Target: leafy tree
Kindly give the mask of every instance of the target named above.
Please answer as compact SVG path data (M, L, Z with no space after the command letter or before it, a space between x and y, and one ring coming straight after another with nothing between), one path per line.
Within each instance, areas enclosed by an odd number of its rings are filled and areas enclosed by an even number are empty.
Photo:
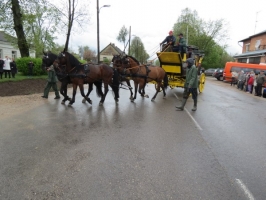
M126 38L128 34L128 31L126 27L125 28L125 24L120 30L119 34L116 39L120 42L123 42L124 44L124 51L126 47Z
M25 0L15 1L11 5L11 1L4 0L3 4L0 4L0 28L4 29L6 33L11 34L9 35L13 36L17 35L17 41L12 37L8 38L14 45L19 47L22 57L28 56L29 49L33 49L36 50L36 55L37 57L41 55L43 50L53 47L55 45L53 41L56 38L52 36L57 30L56 28L60 17L60 13L57 8L50 4L45 0L31 0L23 1ZM20 18L21 27L24 28L19 30L25 35L25 40L19 35L14 30L15 24L15 20L10 20L14 18L16 21ZM15 15L12 11L12 7L16 7L20 6L20 16ZM24 40L23 41L24 46L27 46L26 50L20 48L19 43L20 40Z
M27 42L25 32L24 33L23 19L22 8L20 4L19 0L13 0L9 1L7 0L3 0L0 4L0 28L4 29L6 33L12 36L17 36L17 40L13 37L8 38L12 43L17 44L18 47L20 51L22 57L28 57L29 55L29 46ZM6 30L8 30L10 31L6 31Z
M48 1L40 0L32 0L27 3L27 7L24 10L24 17L25 31L27 36L27 40L29 44L31 49L35 49L37 57L41 56L44 49L53 48L55 45L54 41L55 37L53 36L57 30L58 25L60 18L60 14L59 10L46 2Z
M144 47L144 45L139 37L134 37L131 43L130 50L130 55L134 57L142 63L146 63L147 59L149 58L149 54L146 51Z
M96 56L96 52L92 50L87 46L79 46L79 53L83 59L87 61L88 62L92 61L94 57L95 58Z
M205 21L199 17L197 11L193 11L187 8L183 10L182 9L182 13L175 24L173 29L176 36L181 32L183 33L186 39L188 37L188 44L197 46L200 50L204 50L205 54L203 61L203 67L207 68L216 66L217 68L225 66L221 61L221 55L228 55L225 50L227 46L226 42L228 38L227 36L226 21L222 19L216 20ZM187 33L188 31L188 35L184 34ZM220 45L223 44L223 46Z

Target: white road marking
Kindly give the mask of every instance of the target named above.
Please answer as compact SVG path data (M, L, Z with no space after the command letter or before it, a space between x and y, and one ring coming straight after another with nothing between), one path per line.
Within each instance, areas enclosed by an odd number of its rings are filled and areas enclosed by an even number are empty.
M254 196L252 194L247 187L240 179L236 179L236 182L239 186L244 192L246 197L250 200L255 200Z
M195 124L196 126L199 130L203 130L196 120L194 118L185 107L184 109L189 116ZM174 94L177 99L179 99L176 94Z

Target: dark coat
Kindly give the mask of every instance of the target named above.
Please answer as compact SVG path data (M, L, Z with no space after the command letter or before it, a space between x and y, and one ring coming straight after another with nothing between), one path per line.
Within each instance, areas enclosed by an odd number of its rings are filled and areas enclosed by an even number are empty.
M4 69L3 71L4 61L2 60L0 60L0 73L3 73Z
M17 73L17 67L15 61L11 61L13 62L10 62L11 73Z

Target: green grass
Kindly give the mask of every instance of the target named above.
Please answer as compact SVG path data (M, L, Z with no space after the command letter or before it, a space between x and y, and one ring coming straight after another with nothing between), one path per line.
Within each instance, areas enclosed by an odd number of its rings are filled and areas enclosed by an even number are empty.
M0 83L3 82L7 82L11 81L14 82L23 80L28 79L47 79L47 75L35 76L31 76L33 77L27 78L29 77L21 74L22 73L17 73L15 76L15 78L4 78L4 77L4 73L2 77L3 77L1 80L0 78Z

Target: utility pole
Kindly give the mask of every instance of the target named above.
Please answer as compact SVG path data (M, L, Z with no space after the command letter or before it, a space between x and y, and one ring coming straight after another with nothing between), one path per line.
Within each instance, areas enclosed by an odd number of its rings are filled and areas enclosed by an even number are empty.
M254 35L256 31L257 19L258 13L262 11L258 11L257 13L256 11L256 18L255 22Z
M131 35L131 25L129 28L129 44L128 55L130 55L130 49Z

